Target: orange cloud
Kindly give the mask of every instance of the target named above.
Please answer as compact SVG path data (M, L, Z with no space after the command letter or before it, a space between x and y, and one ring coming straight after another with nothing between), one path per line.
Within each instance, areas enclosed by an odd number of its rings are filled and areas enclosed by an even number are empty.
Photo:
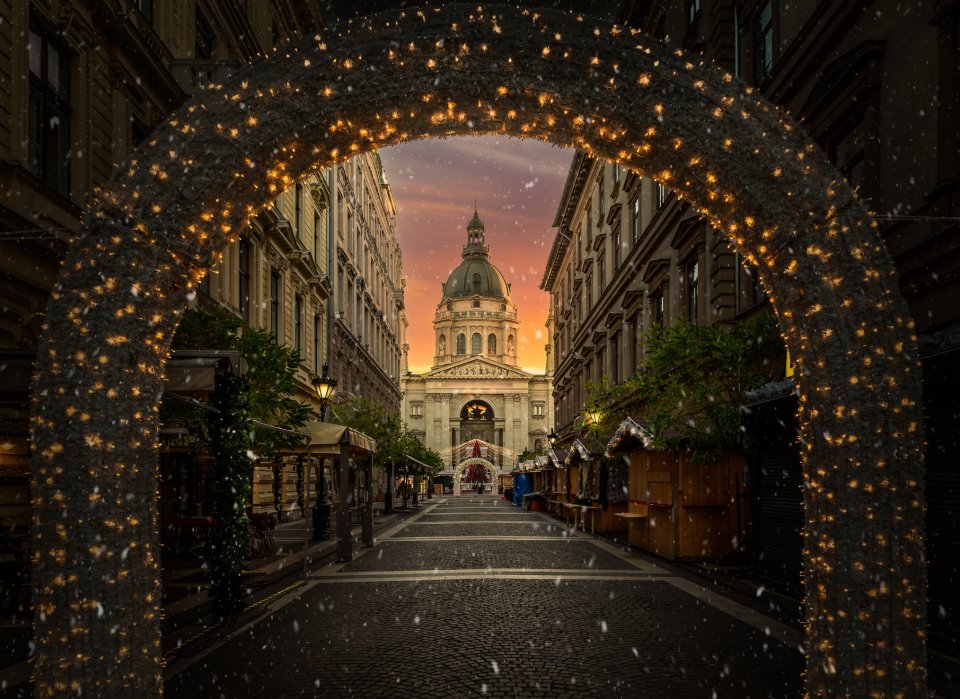
M403 252L404 275L407 279L406 298L410 370L417 371L429 368L434 358L432 319L440 299L441 285L461 260L461 252L466 240L465 226L473 213L474 199L485 225L492 263L498 267L511 285L511 294L521 322L517 359L522 367L540 372L544 371L548 298L538 287L553 237L552 223L573 152L535 141L525 141L493 136L410 142L380 151L397 206L397 233Z

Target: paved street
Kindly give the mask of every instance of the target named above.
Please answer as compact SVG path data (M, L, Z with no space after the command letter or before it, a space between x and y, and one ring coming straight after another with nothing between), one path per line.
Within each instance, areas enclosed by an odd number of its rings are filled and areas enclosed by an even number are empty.
M492 496L433 500L419 514L384 532L372 549L360 549L354 561L314 570L308 583L272 605L272 609L207 652L171 667L166 692L173 697L351 696L366 697L482 696L567 697L596 696L655 697L799 697L803 659L797 649L799 633L645 559L581 532L574 532L546 514L522 511Z

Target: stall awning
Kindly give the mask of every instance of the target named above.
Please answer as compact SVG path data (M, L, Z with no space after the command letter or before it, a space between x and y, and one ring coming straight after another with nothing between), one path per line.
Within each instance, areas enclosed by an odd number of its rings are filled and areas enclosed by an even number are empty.
M643 449L648 449L652 446L653 434L649 427L630 417L628 417L622 421L606 446L606 455L611 456L631 453Z
M309 443L283 449L278 453L282 455L310 453L317 456L332 457L341 455L341 445L348 445L350 458L360 458L374 453L376 449L376 443L374 439L352 428L342 425L312 421L297 429L309 437Z
M425 473L433 468L418 459L408 455L406 457L407 461L411 462L421 467Z

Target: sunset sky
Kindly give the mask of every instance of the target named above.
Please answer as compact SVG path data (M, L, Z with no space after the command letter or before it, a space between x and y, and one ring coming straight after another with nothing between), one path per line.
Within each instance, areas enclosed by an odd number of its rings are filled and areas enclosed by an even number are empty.
M381 157L397 206L397 232L403 255L403 271L407 281L405 300L408 319L409 368L416 373L430 368L434 356L432 320L441 294L441 285L461 260L461 253L466 240L466 225L473 213L474 199L485 228L492 261L511 285L511 295L521 324L517 360L522 368L540 373L544 372L548 297L538 287L553 238L552 224L573 153L547 144L492 136L412 142L381 150Z

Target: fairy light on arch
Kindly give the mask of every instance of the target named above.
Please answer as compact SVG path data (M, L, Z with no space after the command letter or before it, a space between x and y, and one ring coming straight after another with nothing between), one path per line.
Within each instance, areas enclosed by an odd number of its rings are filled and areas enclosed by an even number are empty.
M187 297L251 218L289 185L355 154L410 140L461 134L495 133L554 142L642 172L687 199L761 272L797 366L806 491L805 557L807 581L808 691L815 694L839 672L883 688L893 681L916 690L925 684L925 657L908 657L902 638L923 639L924 599L921 433L915 334L891 262L870 218L841 176L783 113L727 73L628 28L598 25L587 17L499 6L455 5L444 8L399 11L344 25L337 33L303 38L244 70L227 84L210 86L168 119L101 190L53 294L40 350L34 402L37 643L35 679L39 697L68 693L72 677L95 677L93 692L159 691L161 680L156 483L157 403L171 339ZM81 655L74 647L106 618L120 629L112 643ZM99 596L119 585L132 599L127 610L106 609ZM872 628L876 643L863 643L864 628ZM154 668L146 677L130 658Z

